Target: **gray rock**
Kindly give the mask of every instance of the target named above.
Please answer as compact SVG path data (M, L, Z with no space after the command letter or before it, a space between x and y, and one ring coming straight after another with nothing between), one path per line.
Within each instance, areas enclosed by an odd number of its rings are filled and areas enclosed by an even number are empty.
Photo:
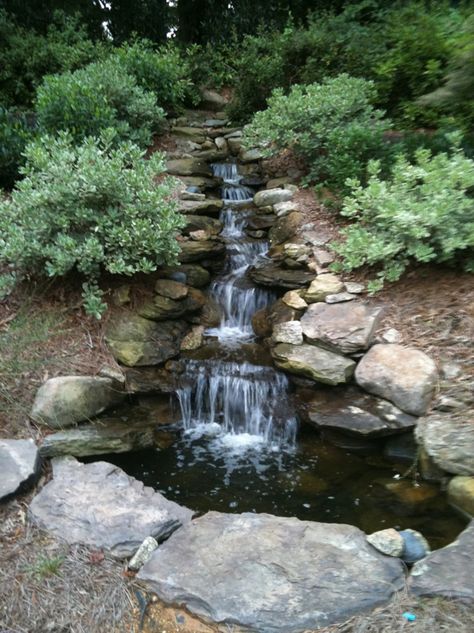
M358 384L369 392L389 400L404 411L413 415L423 415L427 410L434 393L438 376L434 361L421 351L394 344L377 344L371 348L358 365L355 376Z
M225 246L223 242L212 240L204 240L202 241L190 241L180 242L180 246L179 261L182 263L189 263L211 258L222 256L225 254Z
M299 212L300 208L298 203L292 200L288 201L280 202L274 205L274 211L277 217L282 217L287 215L292 212Z
M194 288L189 288L185 298L173 299L162 294L158 294L138 306L137 311L140 316L156 321L174 319L200 310L206 302L206 298L203 292ZM171 284L169 280L164 280ZM177 284L180 282L173 282ZM183 284L178 285L183 286Z
M210 273L203 267L197 264L184 264L177 267L161 269L159 274L164 277L177 280L176 275L182 275L185 282L191 286L198 288L206 287L210 282Z
M270 261L255 266L250 269L249 274L253 281L260 285L281 287L279 288L297 289L305 286L315 278L315 273L301 269L286 269L282 268Z
M5 499L26 488L33 483L39 473L41 463L37 447L31 439L26 440L0 439L0 500Z
M346 619L352 614L385 602L405 584L400 561L382 556L367 544L364 533L349 525L324 524L262 514L233 515L211 512L183 527L155 552L137 575L165 602L182 605L198 615L215 622L241 626L267 633L296 633L325 626Z
M325 302L329 304L346 302L351 301L357 298L357 295L352 294L347 292L341 292L339 293L326 295Z
M321 429L333 429L356 435L362 435L368 437L377 437L390 435L412 429L416 422L416 418L404 413L389 402L369 395L352 386L343 388L329 389L314 389L301 392L299 400L299 409L303 418Z
M301 223L303 216L300 212L292 211L291 213L279 218L269 232L269 238L272 245L281 244L293 237L296 233Z
M400 344L402 341L402 337L401 333L397 330L393 328L390 328L381 334L381 339L383 343L392 344Z
M245 150L244 148L240 148L239 157L242 163L256 162L264 158L264 154L261 150L257 149L251 149Z
M31 417L39 423L54 428L63 428L91 418L122 401L125 395L120 385L108 378L93 376L64 376L49 379L38 390L32 408Z
M207 88L203 88L200 90L201 94L201 105L204 109L218 112L226 107L228 103L228 99L222 95L215 91Z
M204 143L206 136L205 132L202 128L192 127L173 127L171 130L171 135L190 140L196 144L200 144Z
M435 413L419 420L415 433L417 441L435 465L447 472L460 475L474 475L474 424L472 424L472 411L455 415Z
M288 189L282 189L279 188L275 189L269 189L263 190L254 195L254 204L258 207L270 206L275 205L282 202L286 202L292 199L294 194Z
M71 457L53 461L53 478L32 501L29 510L32 520L38 525L70 544L82 544L109 551L113 557L122 558L132 556L146 536L153 536L157 541L161 541L182 525L190 521L192 514L190 510L166 499L160 494L124 473L120 468L105 462L82 464Z
M346 291L352 294L362 294L365 290L365 285L361 283L346 281L344 284Z
M136 552L130 560L127 567L133 571L138 571L149 559L152 553L156 550L158 546L158 542L153 537L149 536L150 537L146 537Z
M296 310L300 310L304 309L308 307L308 305L304 299L300 295L297 291L291 290L283 294L282 301L288 306Z
M212 172L208 164L203 160L196 158L183 158L181 159L175 159L167 161L167 171L170 175L181 176L197 176L210 177L212 176Z
M179 212L180 212L189 216L198 215L218 215L223 205L222 200L211 198L205 198L207 199L194 201L190 200L179 200ZM189 222L189 218L185 219Z
M441 596L468 601L474 601L474 576L472 572L474 567L474 519L452 544L435 551L413 566L408 582L408 588L411 593L420 596Z
M381 315L381 308L368 306L359 302L333 304L319 303L312 303L301 320L303 332L308 341L318 343L346 354L354 353L368 348L372 341Z
M156 293L162 296L175 300L181 300L187 297L189 293L189 288L183 283L174 280L168 279L160 279L156 281L154 289Z
M280 344L272 349L272 354L275 364L280 368L290 373L305 376L319 382L326 384L335 385L348 382L351 378L354 372L355 364L353 360L344 357L327 350L311 345L298 345Z
M404 548L404 540L400 533L393 528L389 528L375 532L367 536L367 541L380 552L386 555L394 557L399 557L402 555Z
M418 562L427 556L431 551L428 543L421 533L412 529L400 530L400 535L403 539L404 545L401 557L404 562L411 564Z
M274 343L286 343L294 345L299 345L303 343L303 336L300 321L293 321L283 322L275 325L273 329L272 339Z
M121 422L114 418L99 420L91 424L84 424L72 429L62 431L45 436L39 452L44 457L50 458L67 455L78 457L96 455L102 455L110 453L119 453L146 448L154 445L154 431L156 427L156 422L140 423Z

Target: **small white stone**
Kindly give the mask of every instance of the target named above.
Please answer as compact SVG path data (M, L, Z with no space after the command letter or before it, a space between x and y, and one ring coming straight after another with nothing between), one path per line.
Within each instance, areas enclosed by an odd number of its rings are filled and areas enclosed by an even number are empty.
M135 571L139 570L148 560L153 552L158 548L158 542L151 536L147 536L143 541L133 556L130 560L128 564L128 569Z
M404 540L398 531L393 528L388 528L390 529L381 530L367 536L367 541L375 548L379 551L389 556L398 557L402 555L404 548Z
M347 292L351 293L352 294L360 294L364 292L365 290L365 285L361 283L353 282L347 281L349 282L344 282L345 287Z
M346 292L340 292L342 293L331 294L326 296L325 301L325 302L330 304L335 303L339 303L353 300L357 298L356 295Z
M384 332L381 336L381 340L385 343L392 344L397 344L402 342L402 337L401 333L397 330L393 328L390 328Z

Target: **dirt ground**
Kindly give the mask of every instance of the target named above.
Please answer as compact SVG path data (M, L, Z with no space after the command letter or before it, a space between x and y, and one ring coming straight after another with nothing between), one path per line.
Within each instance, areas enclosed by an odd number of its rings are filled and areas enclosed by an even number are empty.
M99 552L82 547L71 547L57 541L27 522L27 508L31 492L0 506L0 633L161 633L210 633L214 631L237 632L232 626L219 627L205 625L183 611L166 607L149 597L123 565ZM0 304L0 437L32 437L38 441L43 431L34 426L28 415L36 389L46 378L66 373L96 374L102 366L115 364L104 343L104 323L86 318L81 310L79 291L55 285L45 287L28 287L19 289L16 294ZM473 337L474 333L474 276L435 266L413 268L397 283L388 286L369 301L385 306L383 329L393 327L401 333L404 343L418 347L434 357L440 366L447 362L458 363L462 371L457 379L440 383L440 391L473 403L474 379ZM320 631L324 633L405 633L410 630L420 633L451 631L470 633L474 632L474 609L470 606L444 600L416 600L401 594L385 607ZM333 211L319 206L313 191L307 189L297 193L307 221L315 221L319 229L337 236L337 225ZM416 622L409 622L401 616L406 610L417 615ZM350 279L364 282L368 274L363 271ZM44 484L47 469L38 486Z

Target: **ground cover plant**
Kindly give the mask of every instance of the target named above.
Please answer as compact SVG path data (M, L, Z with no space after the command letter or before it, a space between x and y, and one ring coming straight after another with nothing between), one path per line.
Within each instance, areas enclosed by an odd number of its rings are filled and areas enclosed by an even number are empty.
M84 279L83 294L86 311L100 318L105 308L97 282L103 270L113 274L131 275L138 271L151 272L160 264L175 262L178 252L177 231L183 224L172 197L174 180L165 180L157 185L154 179L164 171L163 157L158 153L145 162L141 149L130 143L116 144L115 131L107 130L99 139L87 138L77 146L70 134L62 133L55 138L44 136L28 146L25 152L26 163L22 171L24 178L13 191L11 196L0 203L0 262L6 271L0 278L5 291L20 278L42 275L52 277L63 276L72 271L80 273Z

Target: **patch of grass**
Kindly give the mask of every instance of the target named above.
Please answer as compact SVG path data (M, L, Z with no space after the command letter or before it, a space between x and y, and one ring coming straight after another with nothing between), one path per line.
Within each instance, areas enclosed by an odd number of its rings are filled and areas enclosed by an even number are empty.
M60 575L60 569L65 559L65 555L58 555L49 557L40 554L33 565L28 566L26 570L30 575L34 576L36 580L41 581L46 578L55 575Z

